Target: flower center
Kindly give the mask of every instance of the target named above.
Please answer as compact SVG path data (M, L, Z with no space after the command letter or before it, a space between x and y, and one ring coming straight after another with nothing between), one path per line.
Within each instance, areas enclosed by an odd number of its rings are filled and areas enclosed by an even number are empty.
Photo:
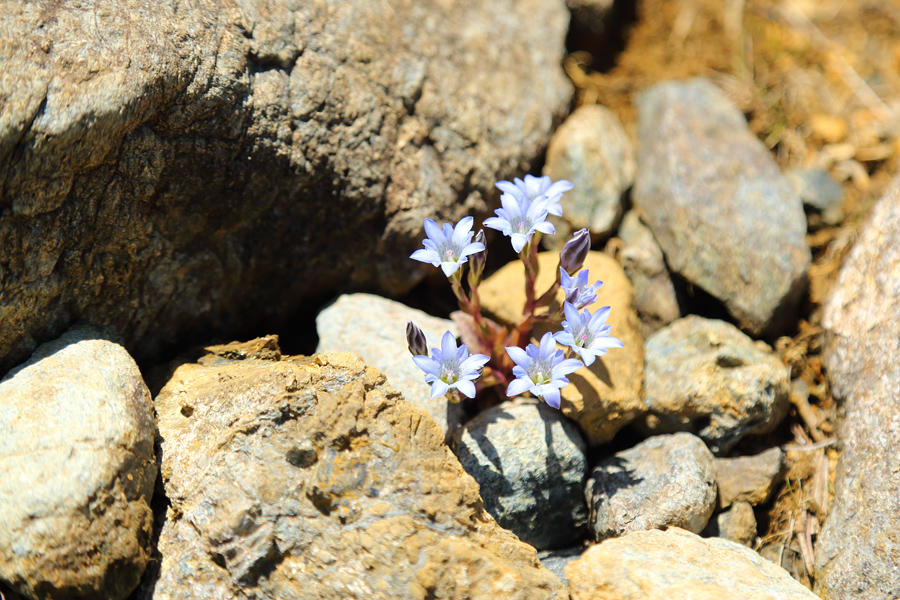
M552 380L544 373L540 372L536 374L533 380L535 384L539 385L543 385L548 383Z
M441 380L445 383L449 385L455 383L459 380L459 370L458 365L444 365L442 369L441 376Z

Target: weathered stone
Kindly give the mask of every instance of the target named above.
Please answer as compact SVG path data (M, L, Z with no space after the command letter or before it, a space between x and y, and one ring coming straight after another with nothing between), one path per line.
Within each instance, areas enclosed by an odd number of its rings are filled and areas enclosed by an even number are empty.
M124 599L138 583L149 558L153 516L149 505L157 472L153 451L155 429L150 394L135 363L122 347L106 338L109 333L82 326L39 348L28 362L8 374L0 384L0 579L25 596L37 599Z
M649 228L641 222L637 211L629 211L624 217L617 234L624 246L616 256L634 287L634 302L642 323L642 332L645 339L655 331L679 318L681 314L673 282L666 266L663 253Z
M825 599L872 600L900 597L900 572L897 567L900 550L900 433L900 343L897 336L900 331L900 183L895 183L876 204L853 249L842 267L823 314L825 333L824 357L829 379L843 416L838 428L838 438L842 452L837 467L834 504L816 545L817 591Z
M324 0L264 2L85 0L81 2L10 2L0 12L0 229L0 374L24 358L40 343L54 338L79 318L114 326L138 358L156 354L162 346L205 331L219 334L279 324L341 285L399 293L413 286L430 267L408 261L421 238L423 217L457 219L470 212L485 212L497 194L493 182L528 169L546 147L552 127L569 109L572 88L561 67L569 15L563 0L517 0L473 4L463 11L455 4ZM528 31L532 41L522 45L521 31Z
M736 502L747 502L753 505L759 505L767 501L777 485L781 483L785 468L783 451L776 446L757 455L732 458L717 458L717 481L720 507L725 508Z
M340 296L333 304L320 312L316 320L319 341L317 352L324 353L348 351L357 355L367 364L376 368L386 375L390 384L409 402L428 413L444 431L447 441L461 425L464 415L462 404L449 402L447 397L431 398L431 388L425 381L423 372L413 362L407 348L405 329L408 321L412 321L425 333L429 348L440 347L440 339L447 330L458 336L457 327L452 321L438 318L391 300L368 294L350 294Z
M650 438L630 449L620 452L598 464L592 472L585 487L585 498L590 511L589 526L597 541L637 531L670 527L680 527L698 533L706 526L715 506L716 490L715 478L716 472L714 457L700 439L688 433L677 433Z
M835 225L839 223L843 216L842 210L843 188L825 171L817 169L797 169L786 172L786 176L794 191L801 199L808 214L808 228L814 229L824 225Z
M722 512L716 516L714 535L746 546L751 546L757 536L757 524L754 512L751 504L743 501L737 501L729 509Z
M732 600L736 598L752 598L756 600L816 600L816 596L779 567L745 547L730 541L715 538L705 539L683 530L673 528L666 531L650 531L633 533L620 538L607 540L587 550L582 557L565 568L572 600L622 600L626 599L657 600Z
M633 191L634 202L665 253L667 263L673 271L723 303L743 328L753 335L774 335L792 322L806 284L806 273L812 258L805 240L806 220L801 203L766 147L749 129L740 110L712 83L700 77L684 82L665 82L653 86L638 96L639 136L638 172Z
M650 432L690 431L703 439L715 454L720 455L726 452L745 435L770 432L785 417L789 403L790 382L784 365L764 342L755 342L729 323L691 315L674 322L650 336L645 343L645 401L649 414L642 425Z
M578 423L589 445L598 445L610 441L620 429L645 412L642 396L644 373L643 340L640 331L640 322L633 304L633 288L621 268L614 259L600 252L588 252L583 268L589 270L590 282L601 280L605 282L598 292L598 300L587 308L593 312L604 306L613 307L608 321L612 328L612 335L621 339L625 345L624 349L614 349L593 363L568 376L570 384L561 391L561 411ZM520 260L505 266L488 278L479 289L484 308L499 321L507 324L518 323L525 302L524 283L524 269ZM539 294L549 288L557 273L558 253L538 253L539 271L536 288ZM534 328L538 338L546 329L539 326ZM561 290L557 299L563 299Z
M219 356L180 366L155 400L161 438L163 483L171 504L158 544L163 559L159 579L150 586L156 600L229 597L300 598L490 598L563 599L566 593L558 579L540 565L535 550L500 528L483 508L477 484L467 475L443 440L445 435L429 416L404 401L379 372L347 353L269 360L228 361Z
M598 105L586 105L576 109L557 130L548 148L546 162L543 173L554 180L565 179L573 183L574 188L562 196L563 217L551 217L558 234L547 241L555 241L560 250L572 231L588 228L594 239L607 237L614 232L623 213L621 196L633 183L635 168L635 160L631 141L616 117L605 107Z
M558 550L542 551L538 553L538 557L543 566L559 577L564 584L568 584L564 572L565 566L577 559L582 555L585 549L584 547L575 547Z
M484 411L467 423L455 436L454 449L464 469L478 482L485 508L501 526L513 532L523 541L538 549L559 548L577 541L588 519L582 491L587 471L586 447L576 426L558 411L539 401L519 398Z

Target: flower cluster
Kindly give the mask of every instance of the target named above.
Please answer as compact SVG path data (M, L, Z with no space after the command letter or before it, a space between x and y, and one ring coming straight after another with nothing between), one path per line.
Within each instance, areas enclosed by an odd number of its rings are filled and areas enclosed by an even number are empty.
M424 371L433 397L449 394L457 402L461 397L474 398L479 390L493 386L505 386L506 396L511 397L529 392L556 409L560 407L560 390L568 384L567 375L592 362L612 348L624 348L622 341L612 336L607 320L611 309L605 306L592 313L587 307L597 302L601 281L589 285L588 271L581 269L590 247L590 236L586 229L577 232L561 251L556 281L540 297L535 294L535 281L538 273L537 248L542 234L555 234L554 225L547 220L549 215L562 216L561 196L573 187L569 181L526 175L524 180L500 181L495 185L502 193L496 215L485 220L484 226L499 231L509 238L525 267L526 304L522 321L514 327L503 327L481 315L478 290L487 256L484 232L472 233L473 219L467 216L454 226L426 219L424 247L414 252L410 258L439 267L448 278L467 323L467 343L457 346L455 337L448 331L442 336L440 348L433 348L429 357L424 333L410 321L407 326L407 342L415 364ZM562 331L544 334L538 344L530 343L533 325L539 321L560 324ZM463 271L467 262L470 266L468 277L468 293L463 286ZM553 305L560 288L565 296L561 305ZM469 345L474 345L485 353L470 354ZM546 307L546 312L535 312Z

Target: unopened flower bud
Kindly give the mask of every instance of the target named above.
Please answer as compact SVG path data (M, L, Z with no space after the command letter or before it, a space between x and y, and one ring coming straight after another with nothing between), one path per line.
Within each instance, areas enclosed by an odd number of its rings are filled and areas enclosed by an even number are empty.
M487 255L487 251L485 235L483 230L479 230L474 239L474 243L481 243L484 249L469 256L470 269L469 274L469 282L472 287L476 286L480 283L486 262Z
M411 321L407 323L406 332L406 336L410 353L414 356L423 355L428 357L427 344L425 334Z
M560 265L568 274L572 275L581 269L586 258L591 244L590 235L587 229L582 229L576 232L571 240L566 243L560 255Z

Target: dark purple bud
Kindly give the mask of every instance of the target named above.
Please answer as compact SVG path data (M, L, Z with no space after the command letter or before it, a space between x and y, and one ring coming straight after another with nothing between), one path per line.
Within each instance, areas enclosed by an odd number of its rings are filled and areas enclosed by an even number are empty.
M411 321L407 323L406 332L406 336L410 353L414 356L423 355L428 357L427 344L425 334Z
M481 243L484 249L469 256L468 258L470 265L469 279L470 285L476 286L480 283L486 262L487 255L487 251L485 235L483 229L478 231L474 238L473 243Z
M573 238L566 243L560 255L560 265L568 274L573 275L580 270L583 264L591 245L590 235L587 229L582 229L574 234Z

